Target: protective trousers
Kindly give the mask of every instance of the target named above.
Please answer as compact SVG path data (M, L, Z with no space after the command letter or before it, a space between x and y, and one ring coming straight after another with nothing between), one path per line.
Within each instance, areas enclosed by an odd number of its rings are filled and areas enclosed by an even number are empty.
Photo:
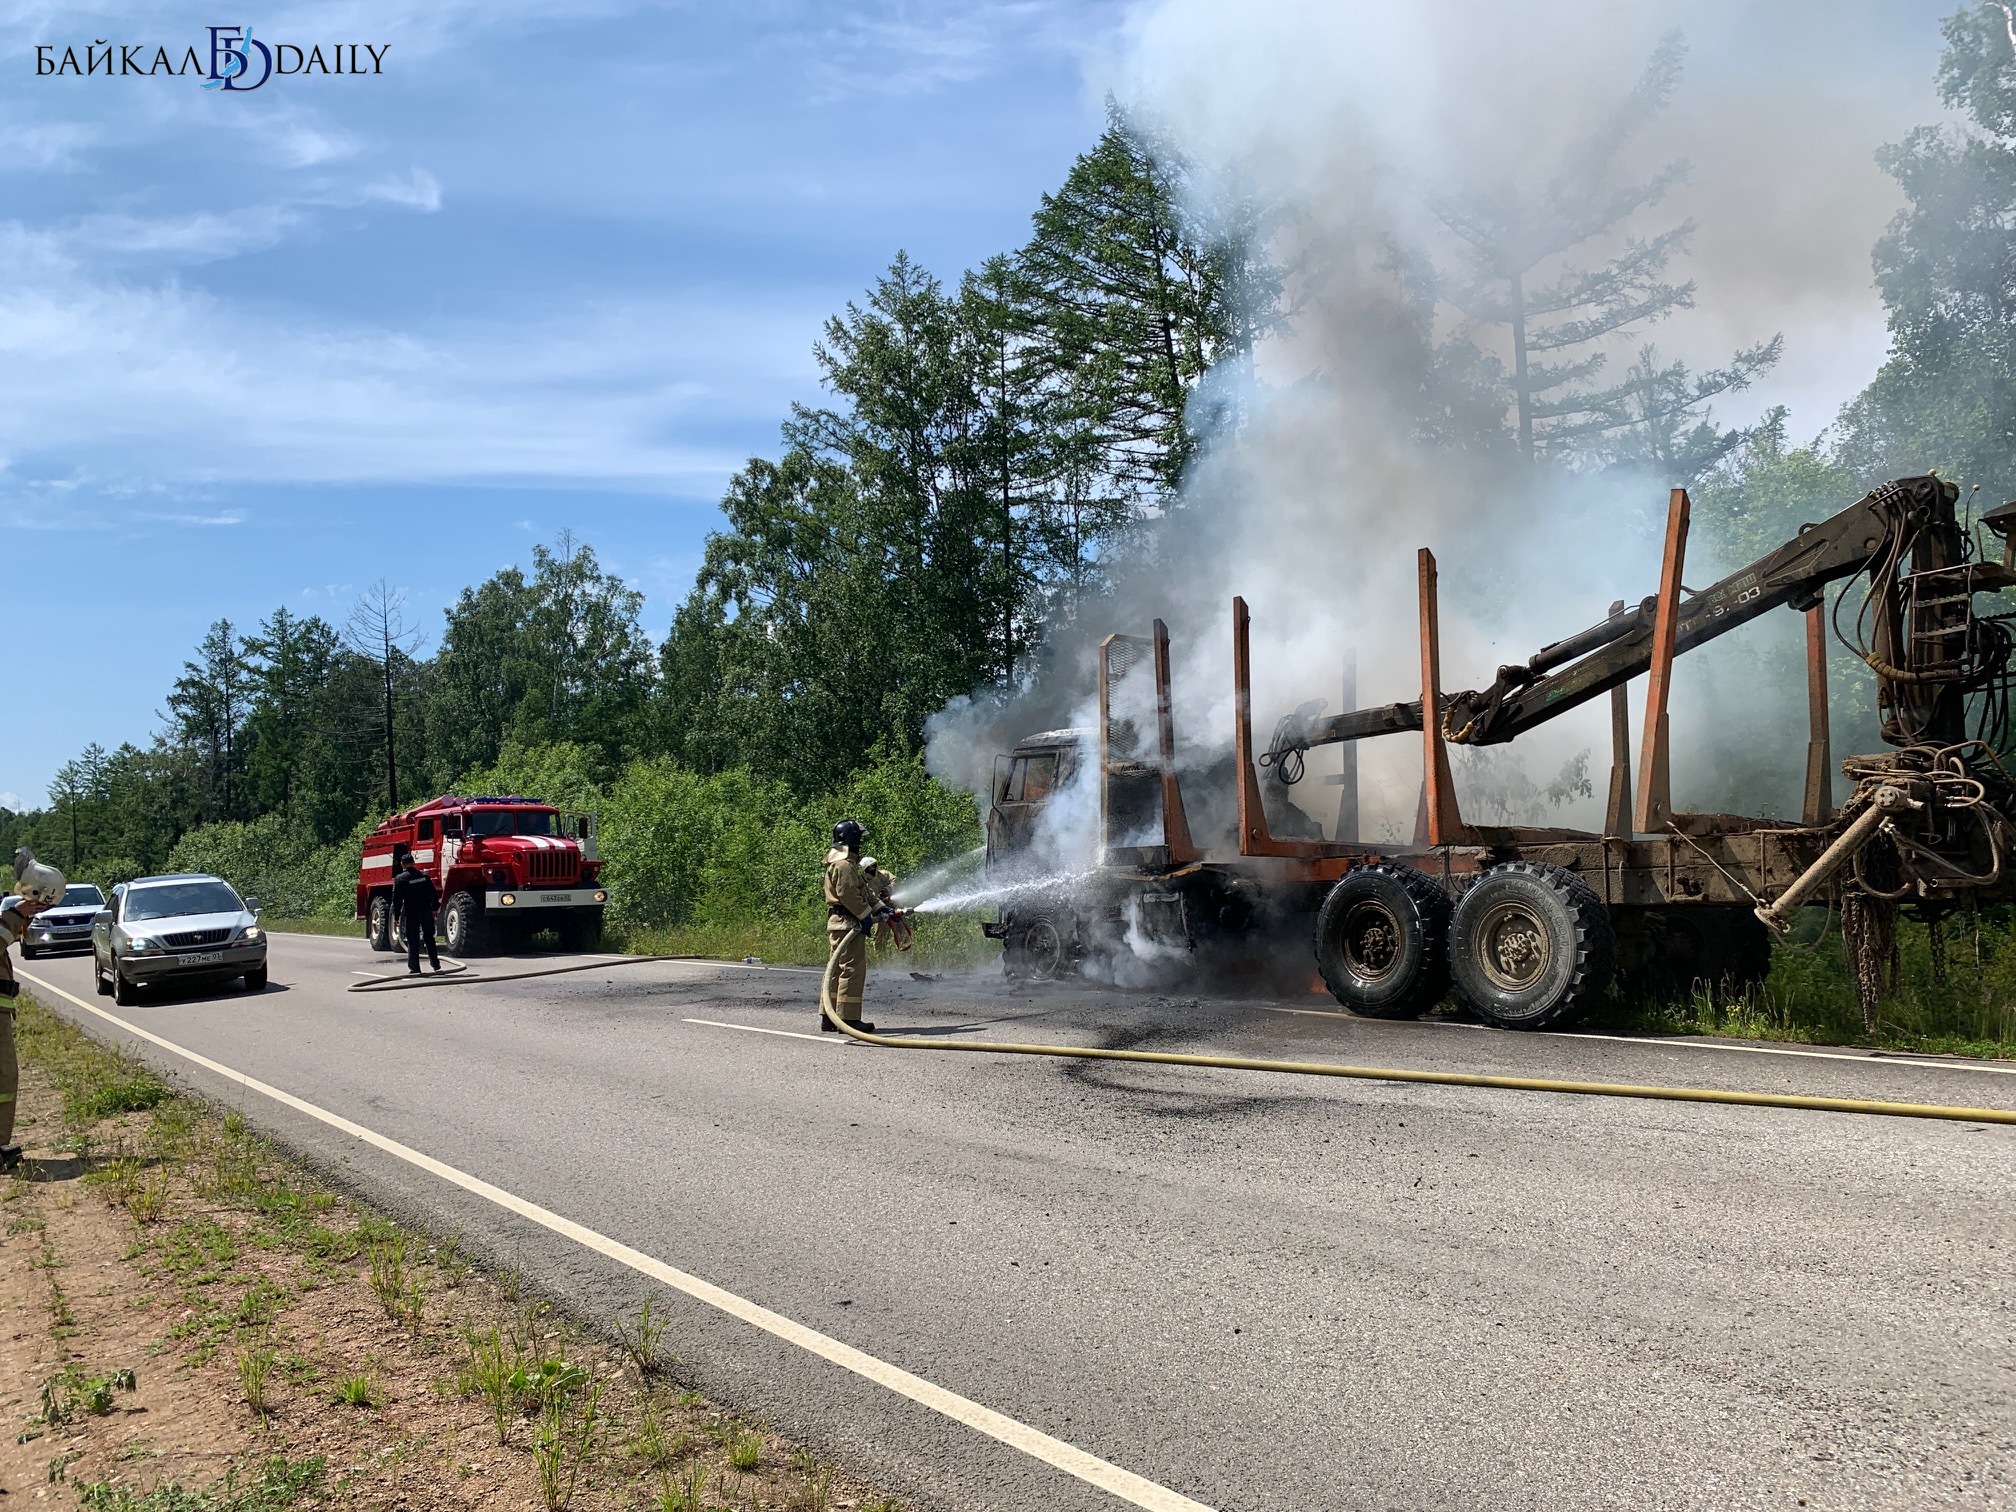
M0 1003L0 1145L12 1145L19 1083L19 1072L15 1041L15 1003L10 999Z
M403 920L403 933L407 950L408 968L410 972L418 972L421 943L423 938L431 967L438 972L440 966L436 942L435 923L432 913L409 913Z
M863 999L867 966L867 940L853 919L836 915L828 918L829 962L822 981L821 1012L831 1005L843 1021L859 1022L863 1015Z

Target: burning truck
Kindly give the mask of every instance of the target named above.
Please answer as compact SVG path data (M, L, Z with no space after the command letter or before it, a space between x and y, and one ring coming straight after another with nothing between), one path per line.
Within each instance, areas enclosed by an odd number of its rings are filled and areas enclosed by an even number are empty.
M1956 485L1929 475L1892 481L1698 593L1681 587L1691 502L1672 491L1659 591L1508 667L1485 690L1442 692L1435 558L1419 552L1420 699L1328 715L1312 700L1280 720L1265 752L1255 752L1251 708L1250 616L1242 598L1232 600L1234 727L1229 769L1178 771L1166 627L1101 643L1097 726L1033 735L997 761L987 825L987 875L1002 905L986 933L1002 941L1007 973L1041 981L1127 954L1189 959L1224 950L1266 965L1309 961L1344 1008L1371 1017L1412 1018L1454 989L1490 1023L1530 1030L1572 1021L1620 975L1633 990L1744 990L1769 971L1771 934L1808 904L1839 910L1844 947L1866 1014L1896 978L1896 918L1907 908L1935 928L1954 913L2015 899L2016 787L2001 752L2011 739L2011 613L1975 602L2016 585L2016 502L1962 523ZM1804 803L1798 821L1672 810L1667 702L1675 657L1781 607L1806 619L1808 732ZM1613 739L1609 795L1603 830L1477 825L1462 818L1446 747L1505 743L1572 708L1608 695ZM1397 734L1421 740L1424 770L1412 844L1365 845L1357 833L1355 741ZM1884 750L1841 762L1851 793L1836 807L1826 679L1827 588L1841 582L1832 629L1874 674ZM1336 744L1344 750L1336 828L1329 836L1285 799L1311 748ZM1088 864L1060 881L1038 841L1063 829L1090 835ZM1627 684L1642 674L1646 688L1634 771ZM1089 793L1082 824L1058 808ZM1200 821L1189 801L1223 809Z

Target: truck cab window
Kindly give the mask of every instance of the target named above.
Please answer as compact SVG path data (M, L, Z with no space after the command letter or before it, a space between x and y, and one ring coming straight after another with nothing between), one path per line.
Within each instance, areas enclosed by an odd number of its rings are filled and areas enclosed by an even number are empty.
M511 834L514 829L514 815L509 811L483 810L469 814L469 834L476 836L499 836Z
M435 829L435 820L431 817L422 819L419 823L417 839L421 841L428 841L434 839Z
M517 815L517 834L534 836L552 836L554 832L554 815L547 812L520 811Z
M1056 784L1058 758L1054 753L1015 758L1001 801L1008 803L1030 803L1043 801L1050 796Z
M462 836L462 820L460 815L443 815L442 824L442 833L444 837L453 838Z

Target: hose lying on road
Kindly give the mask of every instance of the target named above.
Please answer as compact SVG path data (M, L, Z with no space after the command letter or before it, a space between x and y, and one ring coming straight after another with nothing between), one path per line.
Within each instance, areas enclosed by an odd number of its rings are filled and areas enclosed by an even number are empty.
M840 1019L832 1006L831 984L841 939L831 955L822 981L821 1012L844 1034L863 1043L889 1048L1133 1062L1298 1075L1534 1092L1748 1106L1942 1120L2016 1125L2016 1111L1901 1102L1600 1082L1588 1082L1188 1054L1023 1043L932 1039L867 1033Z
M1621 1083L1589 1082L1263 1059L1026 1043L933 1039L866 1033L840 1019L831 1006L831 978L838 959L837 944L822 977L821 1011L846 1037L883 1048L1130 1062L1296 1075L1590 1096L1777 1108L2016 1126L2016 1110ZM391 977L351 984L350 992L370 992L471 983L493 983L614 967L678 961L730 964L695 955L632 956L491 975L469 973Z
M346 990L350 992L374 992L471 983L494 983L621 966L678 961L707 961L711 964L725 964L706 957L690 955L640 955L609 958L588 962L493 974L478 974L464 969L453 972L398 975L369 979L351 984Z

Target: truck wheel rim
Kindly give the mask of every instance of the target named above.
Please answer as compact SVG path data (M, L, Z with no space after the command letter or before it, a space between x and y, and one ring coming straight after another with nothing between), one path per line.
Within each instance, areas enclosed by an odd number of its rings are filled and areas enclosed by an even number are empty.
M1031 977L1036 980L1051 980L1061 965L1062 941L1054 925L1045 920L1031 926L1026 934L1024 947L1029 962Z
M1392 911L1382 903L1368 899L1355 903L1347 912L1343 921L1342 942L1347 966L1353 975L1367 982L1381 981L1395 970L1400 959L1401 930L1399 921Z
M1552 956L1552 941L1542 921L1526 904L1510 900L1494 905L1485 912L1476 932L1478 965L1494 987L1509 992L1521 992L1531 987L1546 971Z

